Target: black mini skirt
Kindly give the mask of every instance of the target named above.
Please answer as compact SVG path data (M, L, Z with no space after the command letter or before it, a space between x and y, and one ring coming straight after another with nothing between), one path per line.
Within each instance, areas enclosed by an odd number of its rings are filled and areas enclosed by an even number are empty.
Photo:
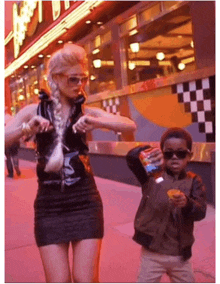
M34 224L35 238L38 247L53 244L64 243L68 243L71 241L77 241L85 239L99 239L103 237L104 230L103 211L103 207L101 198L96 186L93 176L91 175L70 186L66 186L62 192L61 189L61 185L56 183L52 184L46 184L38 182L39 186L37 195L34 204L35 217Z

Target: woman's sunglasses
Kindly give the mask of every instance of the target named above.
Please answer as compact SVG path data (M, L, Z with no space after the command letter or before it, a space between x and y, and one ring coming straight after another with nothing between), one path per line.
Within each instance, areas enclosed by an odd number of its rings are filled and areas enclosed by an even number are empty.
M79 84L80 81L82 85L83 84L86 84L88 80L88 76L70 76L63 74L62 75L66 77L67 77L67 82L69 86L73 86L74 84L74 86Z
M177 151L167 151L163 152L164 159L168 160L172 158L175 153L175 156L179 159L185 159L188 154L190 154L190 151L188 150L179 150Z

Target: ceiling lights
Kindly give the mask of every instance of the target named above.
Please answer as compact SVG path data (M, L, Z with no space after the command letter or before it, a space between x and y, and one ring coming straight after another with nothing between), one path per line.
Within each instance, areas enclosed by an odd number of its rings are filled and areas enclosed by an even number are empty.
M91 81L93 81L97 78L93 75L91 75L90 78Z
M102 64L101 60L99 59L95 59L94 61L93 59L93 64L95 68L100 68Z
M96 54L100 52L100 49L97 48L93 50L92 53L93 54L95 55Z
M138 33L138 30L136 29L134 29L129 32L129 36L131 36Z
M171 62L168 60L162 60L164 61L159 61L158 64L160 66L171 66Z
M162 52L158 52L156 55L157 60L161 60L160 61L164 59L165 58L165 54Z
M195 61L195 57L194 56L192 57L186 58L181 60L182 63L187 64L192 62Z
M25 99L24 95L19 95L18 98L19 101L25 100Z
M139 43L137 42L135 43L131 43L130 46L132 52L134 53L138 53L140 49Z
M185 64L181 62L178 64L178 69L182 71L183 70L185 69Z
M129 63L128 67L130 70L134 70L136 66L134 62L129 61Z

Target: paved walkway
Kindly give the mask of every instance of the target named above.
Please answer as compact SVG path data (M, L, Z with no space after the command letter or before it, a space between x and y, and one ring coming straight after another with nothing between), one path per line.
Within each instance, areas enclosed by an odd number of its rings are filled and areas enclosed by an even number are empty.
M5 183L5 283L40 283L44 282L44 275L38 250L35 244L33 229L33 202L35 197L37 185L37 180L35 174L35 164L31 162L20 160L20 166L22 175L13 179L6 178ZM141 191L139 187L125 184L109 180L96 177L96 182L103 200L105 221L105 235L103 242L101 254L100 277L100 282L105 283L134 283L136 280L139 262L140 246L131 239L133 232L133 221L141 196ZM195 243L193 247L193 254L192 261L195 273L197 283L215 283L215 209L209 204L206 219L195 223ZM163 283L170 282L166 275L162 279Z

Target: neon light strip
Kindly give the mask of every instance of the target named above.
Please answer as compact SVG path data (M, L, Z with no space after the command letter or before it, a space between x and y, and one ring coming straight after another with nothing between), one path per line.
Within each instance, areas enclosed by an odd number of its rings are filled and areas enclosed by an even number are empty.
M5 78L9 76L16 70L20 67L28 60L33 57L37 54L44 49L57 38L66 32L65 28L69 28L76 24L79 21L83 19L83 18L91 13L90 8L99 6L104 0L100 0L96 1L91 0L83 3L68 15L58 24L47 33L44 35L33 45L23 54L17 59L12 62L5 70Z
M11 39L12 39L14 34L13 31L10 31L10 32L7 37L6 37L4 41L4 45L7 45Z

